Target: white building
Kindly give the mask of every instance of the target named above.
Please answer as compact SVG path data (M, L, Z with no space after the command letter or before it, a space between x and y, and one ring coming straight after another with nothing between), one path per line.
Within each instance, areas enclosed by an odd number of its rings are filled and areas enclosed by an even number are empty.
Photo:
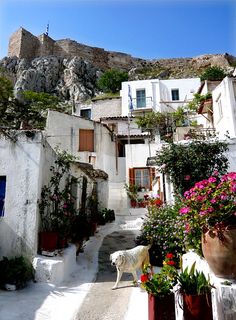
M234 78L225 77L219 85L212 91L213 109L213 123L214 127L219 134L220 138L225 138L226 133L232 138L236 138L236 79Z
M151 111L166 112L172 112L176 110L179 106L182 106L192 100L193 96L197 91L200 86L200 78L190 78L188 79L180 79L164 80L154 79L146 80L128 81L122 83L122 88L120 92L121 97L122 101L122 116L127 116L130 110L130 96L132 99L133 111L135 114L141 112Z

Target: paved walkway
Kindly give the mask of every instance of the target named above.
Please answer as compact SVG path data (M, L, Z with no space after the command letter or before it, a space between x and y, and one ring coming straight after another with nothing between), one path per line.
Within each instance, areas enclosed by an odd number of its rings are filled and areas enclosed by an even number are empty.
M103 264L104 257L113 251L112 247L111 252L107 244L107 240L103 241L110 234L124 230L134 233L140 228L140 219L136 219L128 216L125 222L119 219L113 223L107 224L99 228L99 230L86 244L84 252L79 255L75 271L67 281L61 285L57 286L47 283L32 283L24 289L13 292L9 292L0 290L0 320L75 320L77 315L79 318L84 311L83 320L87 320L86 305L91 293L91 290L96 290L97 294L95 301L97 301L98 297L102 299L101 290L107 290L107 295L112 301L113 306L109 312L105 311L104 319L115 320L147 320L147 294L137 287L130 287L114 290L110 290L116 279L116 273L114 268L109 275L103 268L108 268L107 263ZM119 316L117 313L112 316L113 309L120 308L122 305L122 312ZM120 299L119 305L115 305L112 297ZM97 280L96 276L98 269L98 258L100 261L100 267ZM129 278L123 277L124 284L129 283ZM124 238L119 238L120 245L125 243ZM101 277L104 277L104 282L101 282ZM97 310L101 304L97 303ZM109 305L108 299L106 304ZM109 314L109 318L105 317ZM123 295L126 298L122 299Z

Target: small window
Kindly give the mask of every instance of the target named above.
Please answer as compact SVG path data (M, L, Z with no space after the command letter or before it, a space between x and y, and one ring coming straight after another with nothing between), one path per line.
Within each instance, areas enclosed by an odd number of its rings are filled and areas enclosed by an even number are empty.
M172 89L171 91L172 101L178 101L179 99L179 89Z
M5 200L6 184L6 176L0 176L0 217L3 217L4 216L5 208Z
M91 119L91 109L84 109L80 110L80 116L87 119Z
M152 180L154 179L155 175L155 168L146 167L144 168L130 168L129 171L129 182L130 184L134 184L138 186L139 190L145 189L146 190L152 190Z
M146 94L144 89L142 90L137 90L136 92L136 96L137 108L145 108L146 106Z
M80 129L79 132L79 151L88 151L93 152L94 150L94 130L84 129Z

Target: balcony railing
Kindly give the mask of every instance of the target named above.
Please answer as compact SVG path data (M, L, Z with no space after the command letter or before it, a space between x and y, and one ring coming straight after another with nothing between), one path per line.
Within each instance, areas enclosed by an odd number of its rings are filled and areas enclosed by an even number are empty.
M153 108L153 101L152 97L146 97L146 99L141 100L134 98L132 98L133 109L135 110L139 110L149 108Z

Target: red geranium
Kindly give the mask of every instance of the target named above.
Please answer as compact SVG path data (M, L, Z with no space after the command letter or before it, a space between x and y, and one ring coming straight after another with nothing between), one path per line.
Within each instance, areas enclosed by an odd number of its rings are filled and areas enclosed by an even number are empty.
M171 259L175 256L171 253L167 253L166 256L167 259Z
M144 283L148 281L149 279L149 278L148 274L142 274L140 278L141 282Z

